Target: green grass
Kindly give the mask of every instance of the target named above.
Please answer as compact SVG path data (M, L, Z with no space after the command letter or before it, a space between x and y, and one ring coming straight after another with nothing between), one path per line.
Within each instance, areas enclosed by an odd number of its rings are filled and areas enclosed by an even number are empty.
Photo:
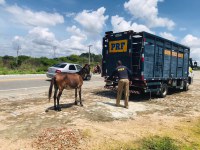
M139 150L177 150L179 149L177 145L176 144L175 140L174 140L169 137L164 137L156 136L152 136L154 137L150 137L142 139Z
M26 70L22 69L24 70L20 69L14 69L0 68L0 75L4 75L15 74L43 74L46 72L41 69L34 69Z
M149 136L151 137L146 137L142 139L135 141L129 141L125 142L119 141L112 141L105 144L105 142L100 148L103 150L181 150L181 148L182 147L178 146L178 142L171 138L166 136L162 137L158 136ZM99 149L98 147L97 149ZM186 150L185 148L184 150Z

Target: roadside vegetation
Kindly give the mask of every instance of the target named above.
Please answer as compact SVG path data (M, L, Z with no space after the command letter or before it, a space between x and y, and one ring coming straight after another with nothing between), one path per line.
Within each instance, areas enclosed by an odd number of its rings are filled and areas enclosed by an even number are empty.
M149 136L151 137L146 137L136 141L132 141L126 142L116 141L110 142L105 146L104 147L105 150L178 150L182 149L180 148L175 140L169 137L165 136L164 137L158 136Z
M136 141L132 141L126 142L116 141L108 142L104 148L102 149L107 150L195 150L199 149L199 144L194 142L192 143L187 143L185 142L183 143L178 140L173 139L167 136L149 136L151 137L146 137L140 140ZM198 142L197 140L196 142Z
M180 127L178 124L179 131L173 133L167 132L159 133L159 135L147 136L137 140L131 141L133 140L127 141L116 141L114 140L106 142L106 144L100 145L100 147L104 147L103 150L199 150L200 148L200 118L197 118L199 119L183 124L182 123Z
M28 56L22 55L17 58L12 56L6 56L0 57L0 75L15 74L42 74L46 72L48 68L49 67L55 64L63 62L76 63L82 65L88 63L88 53L83 53L80 55L73 55L51 59L46 57L35 58ZM103 56L99 55L91 54L91 65L92 67L101 62L101 57Z

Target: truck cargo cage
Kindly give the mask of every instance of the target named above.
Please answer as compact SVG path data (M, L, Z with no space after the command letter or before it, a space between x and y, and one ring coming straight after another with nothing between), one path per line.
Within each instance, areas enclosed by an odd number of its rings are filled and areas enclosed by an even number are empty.
M105 37L103 39L103 48L102 53L103 57L102 62L102 76L105 77L110 76L116 67L116 62L119 60L132 71L132 84L130 88L132 87L136 90L145 92L154 91L161 92L163 85L167 85L167 88L179 88L181 89L188 84L188 73L190 52L190 48L181 44L168 40L150 33L144 32L136 32L132 31L129 31L114 33L111 31L105 33ZM175 84L168 84L172 82ZM155 85L152 84L157 84L157 88Z

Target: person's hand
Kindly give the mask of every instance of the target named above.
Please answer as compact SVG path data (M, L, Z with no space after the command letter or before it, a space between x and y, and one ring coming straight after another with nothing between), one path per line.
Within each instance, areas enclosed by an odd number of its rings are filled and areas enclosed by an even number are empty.
M106 77L104 81L106 82L110 80L108 79L111 77L107 77L107 79Z
M132 85L132 81L129 81L129 85Z

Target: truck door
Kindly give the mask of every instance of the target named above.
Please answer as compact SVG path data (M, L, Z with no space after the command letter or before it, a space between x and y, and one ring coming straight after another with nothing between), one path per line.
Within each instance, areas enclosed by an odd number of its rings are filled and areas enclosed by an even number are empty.
M134 35L132 37L132 71L134 79L139 79L141 76L141 72L142 70L141 65L142 67L141 63L142 59L140 58L142 58L142 54L143 40L143 34L141 33L134 33Z
M132 53L131 34L133 32L130 32L126 31L128 32L123 32L112 34L114 33L108 34L103 38L103 50L102 55L103 53L102 68L102 76L110 76L114 70L115 70L117 61L120 60L122 61L123 65L127 66L131 71L132 69L132 56L131 58Z

